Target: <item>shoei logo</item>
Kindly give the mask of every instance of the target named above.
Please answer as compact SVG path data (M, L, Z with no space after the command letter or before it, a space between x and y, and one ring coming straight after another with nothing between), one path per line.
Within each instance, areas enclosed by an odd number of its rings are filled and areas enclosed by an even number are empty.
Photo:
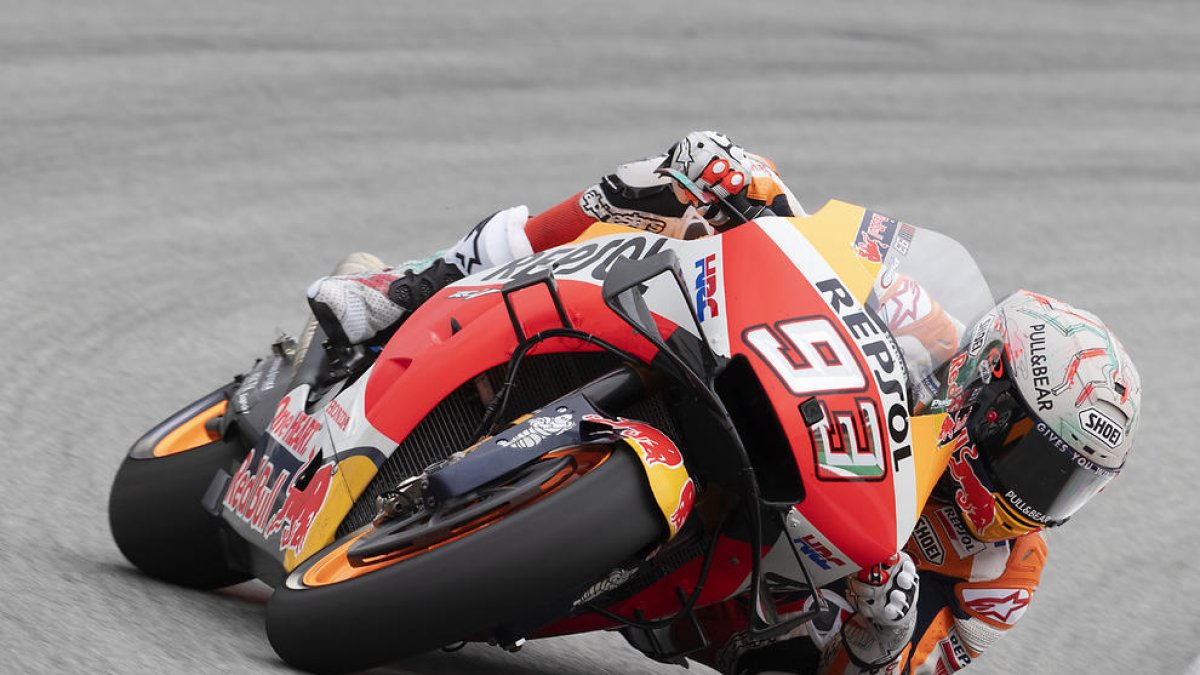
M1122 427L1109 417L1094 407L1079 412L1079 419L1081 427L1090 434L1112 448L1117 448L1122 442L1124 433Z
M917 542L922 556L936 567L944 564L944 549L928 517L922 514L913 533L913 539Z

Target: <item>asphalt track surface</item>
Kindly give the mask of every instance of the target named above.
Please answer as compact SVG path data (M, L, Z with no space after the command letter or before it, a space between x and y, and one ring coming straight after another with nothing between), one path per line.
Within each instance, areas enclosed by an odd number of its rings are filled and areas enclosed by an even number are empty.
M751 149L770 154L810 210L834 195L951 234L974 251L999 296L1021 286L1064 297L1105 317L1123 338L1143 373L1145 416L1127 474L1051 540L1051 561L1033 605L1021 623L971 673L1184 673L1196 667L1200 629L1200 529L1195 432L1200 181L1200 5L1188 2L766 2L442 3L281 0L26 2L0 1L0 398L0 672L286 672L264 638L261 587L205 594L169 587L133 572L110 540L105 512L109 484L127 446L155 421L249 365L281 329L296 332L307 317L302 290L346 252L363 248L397 261L443 246L486 213L517 202L541 210L624 161L659 151L690 128L720 128ZM380 673L669 673L608 634L531 643L517 656L482 646L405 661Z

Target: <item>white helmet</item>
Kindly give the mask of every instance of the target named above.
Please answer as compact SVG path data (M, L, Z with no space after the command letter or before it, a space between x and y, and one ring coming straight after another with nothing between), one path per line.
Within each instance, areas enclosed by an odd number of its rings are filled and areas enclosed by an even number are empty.
M965 430L967 435L952 457L949 474L956 484L956 502L977 537L995 541L1064 522L1120 472L1129 454L1140 409L1140 378L1122 344L1095 315L1050 298L1022 290L1005 299L974 325L963 348L951 362L946 373L948 407L953 424L947 425L943 440Z

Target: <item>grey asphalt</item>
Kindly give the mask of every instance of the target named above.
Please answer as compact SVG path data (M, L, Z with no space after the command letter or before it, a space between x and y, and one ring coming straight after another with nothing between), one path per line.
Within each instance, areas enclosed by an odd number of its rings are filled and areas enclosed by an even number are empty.
M398 261L444 245L484 215L517 202L541 210L624 161L658 152L689 129L715 127L774 160L810 209L836 196L951 234L974 251L999 296L1021 286L1062 297L1102 315L1122 336L1142 372L1145 416L1127 473L1050 541L1051 559L1032 607L1018 626L969 673L1183 673L1200 653L1200 540L1195 387L1200 193L1200 6L1194 2L764 2L444 3L286 0L193 2L0 0L0 503L0 672L285 672L263 636L261 587L216 594L175 589L132 572L110 540L105 511L108 487L126 447L153 422L249 365L281 329L296 332L305 321L304 287L349 250L364 249ZM667 673L609 635L532 643L518 656L481 646L405 661L381 673Z

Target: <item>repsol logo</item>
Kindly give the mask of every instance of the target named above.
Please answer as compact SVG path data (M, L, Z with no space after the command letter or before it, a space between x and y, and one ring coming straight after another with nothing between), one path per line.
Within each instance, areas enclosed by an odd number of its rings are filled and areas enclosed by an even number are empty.
M1079 412L1079 420L1082 428L1090 434L1114 449L1120 445L1123 439L1123 428L1109 417L1097 409L1093 407Z
M941 507L936 512L937 516L947 533L956 552L960 558L968 557L986 549L987 545L974 538L970 532L954 506Z
M840 280L832 277L814 284L831 309L837 314L851 334L866 359L878 386L881 404L885 413L887 429L891 443L894 470L899 472L903 461L911 459L912 451L909 441L910 429L906 385L907 377L899 355L899 351L886 327L882 325L876 315L864 311Z
M601 281L605 279L615 261L621 257L638 260L648 257L662 250L667 242L667 238L641 235L631 235L586 242L578 245L547 250L500 266L484 275L483 281L493 283L523 280L548 267L553 267L556 276L561 277L574 275Z

